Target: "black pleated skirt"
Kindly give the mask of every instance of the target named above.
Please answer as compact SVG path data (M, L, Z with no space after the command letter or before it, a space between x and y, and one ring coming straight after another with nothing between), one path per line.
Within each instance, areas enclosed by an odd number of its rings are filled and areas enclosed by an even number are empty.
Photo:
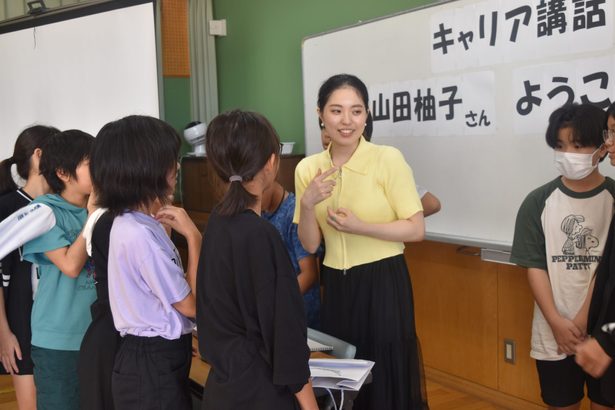
M428 409L421 356L415 326L412 288L404 256L398 255L393 257L354 267L345 271L334 269L324 266L321 278L324 288L321 310L322 328L324 332L354 344L357 348L356 358L371 360L375 362L372 372L373 380L371 384L363 386L354 403L353 409L393 410Z

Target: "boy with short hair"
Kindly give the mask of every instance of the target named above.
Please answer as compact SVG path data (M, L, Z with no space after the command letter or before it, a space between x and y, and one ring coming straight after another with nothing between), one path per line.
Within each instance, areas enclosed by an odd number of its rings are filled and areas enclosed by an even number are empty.
M80 233L88 216L87 203L92 188L89 173L89 154L94 137L79 130L68 130L52 136L44 146L39 169L54 193L38 197L32 202L44 204L52 209L57 223L52 229L24 245L24 259L39 265L40 279L32 311L32 358L34 362L34 377L37 388L37 409L79 409L79 391L77 371L77 361L82 338L91 320L89 308L96 297L93 269L85 251L85 241Z
M613 213L615 181L600 174L597 166L605 154L602 142L602 125L605 119L603 110L588 104L570 104L559 108L551 114L546 135L547 144L555 151L555 166L560 176L528 194L518 211L511 257L511 261L528 269L528 278L535 300L531 353L536 362L543 401L551 408L577 408L584 395L584 384L588 385L588 395L592 403L592 409L610 408L608 402L602 397L598 382L582 370L574 361L575 348L586 337L587 317L590 296L589 291L594 272L602 255Z

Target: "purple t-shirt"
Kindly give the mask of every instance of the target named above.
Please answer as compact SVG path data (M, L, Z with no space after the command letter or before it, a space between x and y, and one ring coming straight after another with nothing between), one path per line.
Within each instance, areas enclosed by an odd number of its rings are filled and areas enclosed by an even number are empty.
M178 252L160 223L150 216L139 212L128 212L115 218L111 231L108 261L109 293L111 309L115 326L123 337L127 334L148 337L159 336L172 340L192 331L193 323L171 305L184 299L191 291L185 278Z

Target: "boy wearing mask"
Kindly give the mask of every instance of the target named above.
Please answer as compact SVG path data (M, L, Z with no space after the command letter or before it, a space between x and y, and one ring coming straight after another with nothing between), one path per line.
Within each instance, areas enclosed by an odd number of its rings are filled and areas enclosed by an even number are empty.
M586 383L593 410L611 408L602 395L598 381L586 373L574 361L575 348L586 338L588 309L594 272L602 256L613 212L615 189L615 181L599 173L598 164L606 154L603 144L602 127L605 121L605 114L600 108L587 104L569 104L559 108L551 114L545 140L554 151L555 166L560 176L529 193L518 211L511 257L511 261L528 269L528 279L535 301L532 335L531 356L536 362L543 401L552 409L577 408L584 395Z

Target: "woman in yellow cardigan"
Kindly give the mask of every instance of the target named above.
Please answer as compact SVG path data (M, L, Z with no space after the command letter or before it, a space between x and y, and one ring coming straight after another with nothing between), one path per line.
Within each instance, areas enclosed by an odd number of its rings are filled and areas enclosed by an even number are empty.
M322 125L331 137L331 143L326 151L307 157L297 165L295 177L297 203L294 218L302 244L308 252L315 252L324 237L326 252L321 276L324 287L321 322L323 331L356 345L357 357L375 361L372 383L364 387L354 403L355 409L427 409L415 328L411 285L403 253L404 242L421 241L424 236L423 210L415 186L411 170L400 151L392 147L371 144L362 136L368 116L368 95L366 85L354 75L340 74L326 80L319 90L317 111Z

